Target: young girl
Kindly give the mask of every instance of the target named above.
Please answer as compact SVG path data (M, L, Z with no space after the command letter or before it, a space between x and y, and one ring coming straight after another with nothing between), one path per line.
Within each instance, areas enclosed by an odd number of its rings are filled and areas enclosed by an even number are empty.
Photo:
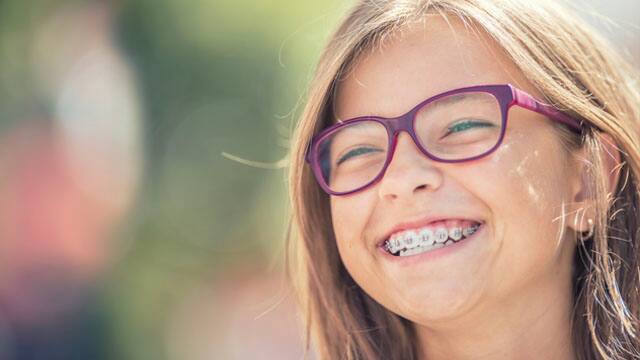
M352 9L326 47L313 80L307 104L294 135L290 178L294 232L290 238L291 277L300 294L308 335L321 359L640 359L638 212L640 153L638 134L640 98L636 73L568 9L548 1L508 0L363 0Z

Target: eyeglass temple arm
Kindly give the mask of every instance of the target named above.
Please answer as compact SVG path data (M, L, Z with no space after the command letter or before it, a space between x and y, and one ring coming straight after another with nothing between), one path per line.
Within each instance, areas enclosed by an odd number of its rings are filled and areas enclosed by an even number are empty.
M516 88L512 87L513 96L515 104L546 116L554 120L561 122L577 131L581 131L582 127L580 122L573 118L557 110L553 106L541 103L532 96L525 92Z

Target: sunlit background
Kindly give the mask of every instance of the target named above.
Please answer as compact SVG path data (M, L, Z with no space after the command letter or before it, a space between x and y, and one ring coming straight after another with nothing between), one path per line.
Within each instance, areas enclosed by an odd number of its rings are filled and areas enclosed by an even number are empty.
M283 245L288 215L285 167L288 139L322 44L352 1L146 0L122 1L0 0L0 293L0 359L302 359L302 330L290 291L283 275ZM635 63L640 64L640 4L636 1L580 1L578 9Z

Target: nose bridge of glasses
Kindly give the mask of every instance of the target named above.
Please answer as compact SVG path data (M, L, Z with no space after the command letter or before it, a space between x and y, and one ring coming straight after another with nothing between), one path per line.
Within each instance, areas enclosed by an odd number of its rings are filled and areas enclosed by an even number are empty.
M411 111L396 118L387 119L387 123L390 131L391 142L391 146L389 151L393 152L397 144L397 140L399 135L402 131L406 132L419 148L418 141L415 137L415 132L413 124L415 113L415 111Z
M414 137L413 122L413 118L416 111L411 111L407 113L395 118L387 119L387 123L389 128L392 145L395 145L397 138L402 131L406 131L415 142L416 140Z
M414 123L415 111L410 111L410 112L395 118L387 119L387 123L390 131L390 136L389 159L389 163L393 160L398 144L400 135L403 131L407 133L408 137L407 141L412 141L417 151L430 158L431 157L422 150L416 135L414 127Z
M404 130L411 134L412 132L413 118L416 111L411 111L407 113L395 118L387 119L387 122L390 128L393 135L397 135L400 131Z

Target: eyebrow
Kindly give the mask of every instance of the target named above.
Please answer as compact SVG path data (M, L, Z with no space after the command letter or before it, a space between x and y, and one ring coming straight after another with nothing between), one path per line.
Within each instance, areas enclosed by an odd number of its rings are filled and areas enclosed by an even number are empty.
M441 106L442 105L447 105L453 103L457 103L462 101L470 97L468 93L459 93L461 94L457 94L450 96L445 97L436 101L438 102L435 105Z
M440 106L447 105L460 102L471 97L468 93L461 93L442 98L437 100L436 103L432 103L428 106L436 108ZM335 106L332 106L334 114L332 124L341 124L350 120L358 118L367 117L374 117L393 118L395 117L386 117L377 115L369 114L352 117L342 120L338 117L335 110ZM427 100L432 98L433 96L426 98L414 105L411 109L404 113L400 115L396 116L397 117L404 115L409 111L412 111L418 105L423 103Z

